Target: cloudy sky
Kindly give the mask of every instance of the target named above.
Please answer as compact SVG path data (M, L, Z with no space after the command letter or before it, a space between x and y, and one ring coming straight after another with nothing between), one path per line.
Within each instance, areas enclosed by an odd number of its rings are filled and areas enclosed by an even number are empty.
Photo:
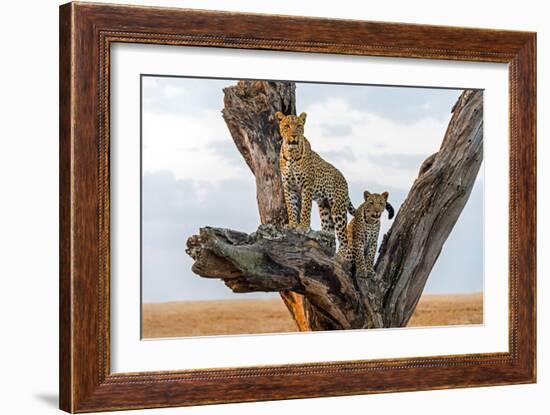
M220 226L247 232L255 231L259 222L255 197L255 186L253 176L235 147L221 115L224 87L235 84L235 80L223 80L143 76L142 81L142 190L142 290L144 302L265 297L278 294L234 294L220 281L200 278L191 272L192 260L184 253L186 240L202 226ZM391 204L398 210L417 175L419 166L426 157L438 150L451 115L451 109L461 91L448 89L297 83L297 110L308 114L305 132L315 151L342 171L349 184L351 199L356 207L361 203L363 190L374 192L389 191ZM483 291L483 165L469 201L445 245L428 281L425 293L465 293ZM312 211L312 228L320 229L316 206ZM384 215L381 236L391 224Z

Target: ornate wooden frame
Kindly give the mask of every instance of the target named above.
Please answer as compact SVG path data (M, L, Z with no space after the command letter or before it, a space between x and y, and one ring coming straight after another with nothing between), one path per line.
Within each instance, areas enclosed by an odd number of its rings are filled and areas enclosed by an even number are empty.
M79 412L342 395L536 382L536 33L328 19L97 4L71 3L60 7L60 408L66 411ZM109 67L110 45L115 42L144 43L290 51L507 63L509 67L510 103L510 235L509 352L416 358L303 364L242 368L136 373L110 373L109 341Z

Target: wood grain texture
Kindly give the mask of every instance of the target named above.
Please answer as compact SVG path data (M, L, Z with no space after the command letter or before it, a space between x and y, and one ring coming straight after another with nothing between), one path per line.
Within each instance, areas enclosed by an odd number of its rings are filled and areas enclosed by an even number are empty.
M61 5L60 16L60 405L65 411L76 412L294 398L534 382L535 378L536 192L536 37L533 33L280 16L256 15L81 3ZM109 87L108 82L110 45L114 42L205 46L380 56L388 56L509 63L510 70L510 352L489 354L278 366L127 374L109 373L109 164Z
M60 407L69 410L73 408L72 386L74 382L72 364L72 317L71 260L72 247L71 240L71 177L72 173L71 162L72 121L73 117L71 103L73 98L71 85L72 73L71 59L73 46L72 37L72 22L70 9L66 7L60 9L59 26L60 39L59 64L59 101L60 105L59 122L60 141L59 166L59 187L60 191L59 200L59 238L60 246L59 269L60 274L59 289L59 345L60 353L59 366L60 380L59 401Z

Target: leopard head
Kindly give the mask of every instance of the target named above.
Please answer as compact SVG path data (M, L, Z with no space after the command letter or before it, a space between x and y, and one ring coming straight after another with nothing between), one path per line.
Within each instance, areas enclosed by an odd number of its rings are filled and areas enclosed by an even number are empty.
M307 114L303 112L299 115L286 115L277 111L275 115L279 122L279 130L285 144L290 148L299 148L304 137L304 127Z
M387 210L389 219L392 219L394 215L394 210L392 206L388 202L389 194L388 192L384 192L380 194L376 193L371 193L368 191L364 191L364 210L363 208L364 219L369 222L379 220L384 210Z

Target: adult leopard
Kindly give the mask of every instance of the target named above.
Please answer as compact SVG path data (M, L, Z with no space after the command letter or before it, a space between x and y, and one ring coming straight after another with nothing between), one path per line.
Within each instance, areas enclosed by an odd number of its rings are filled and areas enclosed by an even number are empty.
M285 115L279 111L275 115L279 122L279 129L283 140L279 160L285 199L289 220L289 227L301 230L310 229L312 201L316 201L319 207L322 230L334 234L335 230L339 244L339 253L344 254L348 247L346 230L347 224L347 212L354 216L355 211L348 194L348 184L341 172L311 149L311 145L304 135L304 127L307 115L303 112L299 115Z

